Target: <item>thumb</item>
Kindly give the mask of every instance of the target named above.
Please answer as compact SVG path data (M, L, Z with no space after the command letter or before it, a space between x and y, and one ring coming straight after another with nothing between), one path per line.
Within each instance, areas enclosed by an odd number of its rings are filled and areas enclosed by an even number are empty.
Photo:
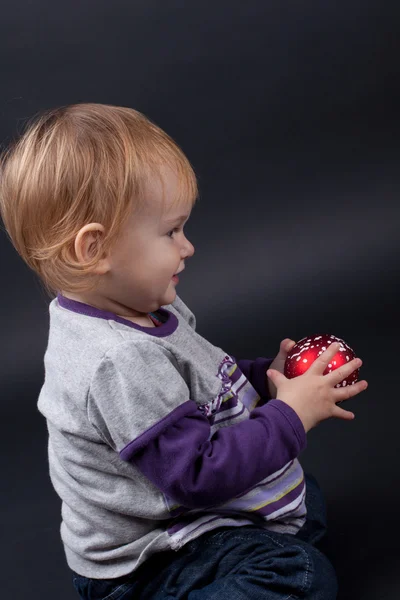
M276 387L278 387L279 383L284 381L286 378L283 374L278 371L274 369L268 369L266 374L269 377Z
M289 338L285 338L285 339L281 341L280 347L280 351L285 353L287 354L293 347L296 343L295 341Z

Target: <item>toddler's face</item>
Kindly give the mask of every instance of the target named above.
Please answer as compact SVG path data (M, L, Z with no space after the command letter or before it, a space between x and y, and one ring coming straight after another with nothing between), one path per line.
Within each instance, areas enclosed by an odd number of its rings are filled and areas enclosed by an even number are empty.
M169 168L164 175L164 204L162 184L157 180L148 186L145 206L131 215L125 225L118 240L109 257L111 269L109 273L108 288L115 302L140 313L146 313L156 310L161 306L172 303L176 296L177 281L172 278L185 268L185 259L194 255L194 247L185 236L182 228L190 216L191 204L172 206L177 187L177 180L175 175Z

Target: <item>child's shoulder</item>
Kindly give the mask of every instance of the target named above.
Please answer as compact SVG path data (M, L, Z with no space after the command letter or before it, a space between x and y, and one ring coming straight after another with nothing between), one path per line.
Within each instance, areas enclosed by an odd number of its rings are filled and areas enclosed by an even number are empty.
M133 326L128 320L124 325L123 320L113 319L113 314L102 311L86 312L82 310L77 311L62 307L55 298L50 304L49 311L50 315L49 328L49 340L57 343L65 348L74 348L79 352L86 352L90 354L103 355L107 350L128 342L139 345L146 341L151 341L151 336L146 336L140 328Z
M50 304L49 310L50 316L49 341L47 349L47 355L57 355L57 360L62 360L78 369L81 364L87 369L90 363L98 363L107 355L116 357L125 354L128 348L131 356L144 353L147 357L152 352L156 353L166 350L162 348L169 339L169 335L175 331L176 326L173 321L165 324L162 336L149 335L144 328L138 327L127 321L113 319L113 315L100 311L91 312L89 306L84 305L77 310L72 310L67 308L54 299ZM192 312L180 298L176 297L174 303L161 307L173 314L177 325L176 318L184 321L195 330L195 318Z
M77 312L64 308L54 299L49 306L50 318L49 338L46 354L48 362L55 362L63 365L63 371L68 371L72 377L87 377L90 372L96 370L104 360L111 360L116 363L120 361L135 361L135 357L142 362L144 356L147 361L152 357L157 358L161 353L166 354L169 347L169 329L166 325L166 335L160 337L148 334L141 330L116 321L111 318L94 318L89 313ZM195 316L182 300L177 296L173 303L162 307L190 326L194 331L196 323ZM176 329L171 326L171 333Z

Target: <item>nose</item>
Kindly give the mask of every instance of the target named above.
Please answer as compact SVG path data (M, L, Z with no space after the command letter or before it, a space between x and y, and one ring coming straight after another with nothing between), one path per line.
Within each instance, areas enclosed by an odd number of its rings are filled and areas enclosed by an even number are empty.
M185 237L184 236L184 241L182 249L182 254L183 258L192 257L195 251L193 244Z

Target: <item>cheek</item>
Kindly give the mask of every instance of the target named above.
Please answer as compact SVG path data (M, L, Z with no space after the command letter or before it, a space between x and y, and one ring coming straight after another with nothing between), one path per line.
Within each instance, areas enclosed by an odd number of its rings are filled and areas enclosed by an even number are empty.
M146 256L146 265L148 270L157 278L171 278L177 269L177 265L179 262L179 253L173 243L170 240L169 243L160 245L156 251L153 251Z
M179 246L176 241L172 239L166 238L166 243L161 245L157 253L160 264L168 265L172 265L178 261L179 263L180 257L180 250Z

